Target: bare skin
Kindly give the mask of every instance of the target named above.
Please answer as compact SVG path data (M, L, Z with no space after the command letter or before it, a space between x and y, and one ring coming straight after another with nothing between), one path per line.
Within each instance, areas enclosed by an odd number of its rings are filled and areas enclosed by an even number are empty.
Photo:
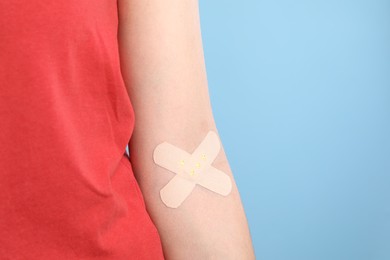
M194 0L139 1L131 0L118 0L119 22L118 38L120 50L122 73L135 113L135 128L129 145L134 173L140 185L148 211L159 232L163 247L165 259L255 259L248 225L238 190L222 145L222 149L212 165L229 175L233 182L232 192L226 197L212 192L198 185L178 209L169 208L162 203L159 192L175 174L153 163L153 150L160 143L166 141L190 153L196 148L210 129L218 133L213 116L208 90L208 86L200 28L198 1Z

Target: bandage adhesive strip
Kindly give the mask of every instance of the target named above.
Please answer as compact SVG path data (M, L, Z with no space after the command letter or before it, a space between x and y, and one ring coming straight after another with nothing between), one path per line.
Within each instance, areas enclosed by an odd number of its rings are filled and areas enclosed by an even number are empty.
M153 159L156 164L176 174L160 191L160 196L165 205L171 208L178 208L182 203L192 192L196 185L199 185L218 194L225 196L231 192L232 186L230 177L225 173L220 170L215 168L211 165L217 156L221 148L220 142L217 134L213 131L209 131L204 139L192 154L185 151L167 142L160 143L154 150Z

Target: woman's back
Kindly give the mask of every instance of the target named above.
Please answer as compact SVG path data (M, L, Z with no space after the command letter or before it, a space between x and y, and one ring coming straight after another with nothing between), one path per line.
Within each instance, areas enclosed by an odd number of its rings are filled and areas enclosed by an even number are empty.
M84 0L55 1L45 0L34 1L11 0L0 2L0 203L0 259L79 259L100 258L109 259L150 258L157 259L162 258L161 244L157 231L145 209L145 205L125 150L134 128L134 113L121 75L117 41L117 1L111 0L96 2Z

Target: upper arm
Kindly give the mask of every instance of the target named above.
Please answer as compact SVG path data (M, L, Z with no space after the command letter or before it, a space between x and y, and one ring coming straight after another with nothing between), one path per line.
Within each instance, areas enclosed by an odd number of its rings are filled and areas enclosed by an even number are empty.
M160 128L164 125L181 124L190 117L195 119L199 114L204 118L211 119L211 107L209 101L205 65L202 44L199 19L198 4L196 0L137 1L131 0L118 0L119 8L119 23L118 38L120 46L122 71L125 82L140 120L150 119L154 121L160 119L156 126Z

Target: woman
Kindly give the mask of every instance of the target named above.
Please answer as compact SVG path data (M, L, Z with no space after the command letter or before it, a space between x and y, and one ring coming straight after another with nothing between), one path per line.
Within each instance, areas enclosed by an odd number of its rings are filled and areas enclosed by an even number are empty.
M0 78L1 82L0 103L1 134L0 139L0 259L250 259L254 257L245 216L229 165L222 149L211 165L227 174L233 183L231 192L225 197L197 185L178 208L168 207L161 199L160 192L175 174L153 161L154 150L160 143L167 142L190 153L197 147L207 132L216 130L209 100L198 13L198 4L196 0L160 1L109 0L96 2L81 0L54 1L49 0L30 1L10 0L0 2ZM125 152L129 144L130 160Z

